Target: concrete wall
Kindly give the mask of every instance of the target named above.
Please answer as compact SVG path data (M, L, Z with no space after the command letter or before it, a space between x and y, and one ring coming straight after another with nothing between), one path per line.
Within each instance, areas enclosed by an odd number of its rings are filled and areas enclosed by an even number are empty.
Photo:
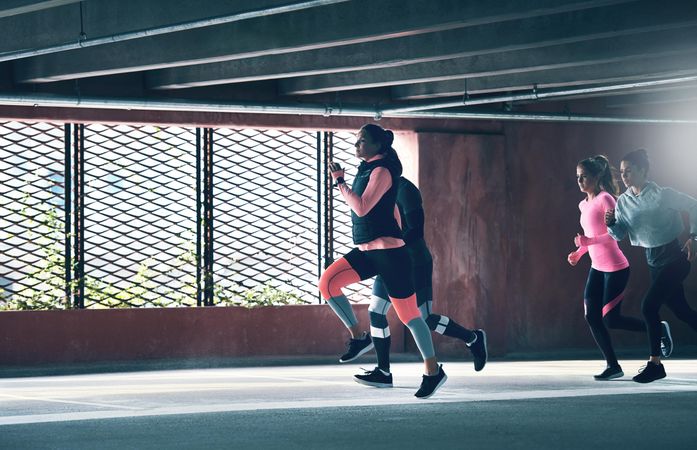
M493 354L561 350L567 348L596 348L583 318L583 289L590 263L587 257L575 268L566 264L566 256L573 248L573 237L580 232L578 202L584 198L575 184L575 168L578 161L594 154L605 153L615 165L626 152L641 147L647 148L654 160L653 178L660 184L669 185L697 197L697 148L697 131L683 127L645 126L619 126L575 124L506 123L499 134L478 134L473 130L457 133L419 133L419 181L427 212L427 238L435 256L434 285L435 311L450 315L465 326L487 327ZM647 286L648 272L642 250L623 242L621 246L630 260L632 275L622 311L639 317L639 303ZM672 322L676 343L691 344L697 341L695 334L665 309L664 317ZM613 330L612 335L618 347L628 346L645 347L645 335ZM697 270L693 270L686 283L687 299L697 308ZM441 354L458 353L458 347L448 339L438 339Z
M0 312L0 365L38 364L175 358L285 356L327 355L332 360L344 353L348 334L327 305L300 305L249 309L238 307L177 308L48 311L12 311ZM393 331L392 351L403 351L403 329L397 326ZM360 322L367 324L367 305L357 305L355 309ZM394 324L397 319L391 312L390 319Z
M504 139L502 135L419 133L419 183L426 212L426 238L434 257L434 312L447 315L466 327L483 328L490 331L489 341L492 351L499 354L505 352L507 321L507 283L511 250L509 241L508 206ZM438 339L439 351L452 354L462 350L462 345L451 339Z
M573 248L573 236L580 230L577 204L583 197L575 183L575 166L580 159L604 152L617 166L623 153L642 146L648 149L654 160L653 179L697 197L697 129L685 126L581 124L444 120L384 120L379 123L398 132L396 141L408 176L421 186L426 210L426 234L434 256L434 308L466 326L487 328L493 355L596 347L583 318L582 295L589 264L587 257L574 269L566 263L566 256ZM189 356L224 356L320 354L337 355L347 337L327 307L269 308L280 318L264 320L262 310L239 310L235 308L0 313L0 363ZM10 118L249 127L356 130L367 120L359 118L139 112L0 107L0 117ZM623 311L638 317L640 299L647 285L648 273L642 251L621 243L633 267ZM666 310L663 315L672 323L677 346L697 342L696 335ZM612 335L617 347L646 348L645 336L615 330ZM463 347L449 339L435 337L439 355L462 355ZM697 308L697 270L693 270L685 284L689 302ZM393 351L399 351L403 338L393 339ZM363 305L360 318L367 325L367 314ZM404 333L401 326L392 326L393 333Z

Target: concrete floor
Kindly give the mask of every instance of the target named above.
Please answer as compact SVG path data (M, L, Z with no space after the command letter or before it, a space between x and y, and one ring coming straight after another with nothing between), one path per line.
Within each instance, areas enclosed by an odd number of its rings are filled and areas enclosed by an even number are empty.
M644 361L623 361L626 377L608 382L595 382L591 376L603 369L601 361L490 362L482 373L474 373L469 362L451 362L443 365L450 379L432 399L420 400L413 397L420 381L421 363L394 363L395 388L377 390L354 383L351 375L360 371L358 364L180 370L9 378L0 378L0 449L38 448L93 449L130 448L253 448L257 449L414 448L503 448L510 449L571 448L684 449L697 447L697 360L667 360L668 378L644 386L630 380Z

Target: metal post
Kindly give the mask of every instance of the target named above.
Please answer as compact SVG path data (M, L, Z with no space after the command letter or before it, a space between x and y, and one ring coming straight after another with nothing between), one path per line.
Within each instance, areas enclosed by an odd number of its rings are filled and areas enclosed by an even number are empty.
M323 269L322 264L322 186L322 145L321 132L316 132L316 157L317 197L317 259L318 279L321 275ZM317 296L318 298L318 303L322 303L322 297L318 290Z
M325 242L324 249L324 268L328 267L333 261L333 184L329 165L333 157L332 146L332 132L324 132L324 158L323 162L324 172L324 187L325 223L324 238Z
M201 268L201 224L202 220L201 211L201 156L201 129L196 127L196 160L195 167L196 173L196 302L197 306L202 306Z
M214 283L213 274L213 246L214 242L213 235L213 128L206 128L204 132L203 178L204 182L203 195L204 217L203 221L204 227L204 300L204 306L213 306Z
M71 128L70 124L65 124L64 128L64 207L65 212L64 219L64 238L65 268L64 280L65 304L68 309L72 305L71 301L72 293L71 285L72 279L72 263L71 240L70 234L71 232L72 187L71 148Z
M74 248L75 258L74 269L75 279L77 283L76 289L73 293L74 308L84 308L84 242L85 238L84 233L84 203L85 195L84 191L85 187L84 170L84 124L79 124L74 127L74 138L73 142L74 152L75 187L74 212L75 216L74 243Z

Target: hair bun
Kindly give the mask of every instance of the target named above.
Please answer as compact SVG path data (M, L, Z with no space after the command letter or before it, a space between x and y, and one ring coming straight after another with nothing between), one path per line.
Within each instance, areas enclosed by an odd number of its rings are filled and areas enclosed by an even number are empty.
M384 140L386 145L388 146L392 146L394 139L394 133L390 130L385 130L384 135L385 136Z
M608 159L605 155L597 155L591 158L591 159L596 163L600 164L604 169L610 167L610 163Z

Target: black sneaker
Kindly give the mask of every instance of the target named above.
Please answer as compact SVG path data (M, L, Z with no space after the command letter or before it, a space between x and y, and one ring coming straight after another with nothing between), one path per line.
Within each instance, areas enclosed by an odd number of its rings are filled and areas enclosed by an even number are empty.
M439 372L435 375L423 375L422 383L419 389L415 394L416 398L426 399L432 396L441 385L447 380L447 376L442 368L442 365L439 365Z
M389 388L393 387L393 379L391 373L386 374L380 369L377 366L374 370L368 371L366 370L364 374L360 374L354 375L354 380L358 383L369 386L380 388Z
M669 325L667 321L661 321L662 333L660 343L660 349L662 357L665 358L669 357L672 353L673 349L673 341Z
M666 373L662 364L655 364L649 361L646 365L639 370L639 374L633 377L633 381L640 383L649 383L666 377Z
M604 381L622 377L624 373L619 365L615 366L609 366L600 374L594 375L594 379L600 381Z
M360 356L374 348L374 344L373 343L370 335L364 332L361 338L355 339L350 339L348 343L348 348L346 353L340 357L339 362L342 363L346 363L352 361L356 359Z
M486 334L483 329L474 330L475 338L474 342L465 345L469 347L473 357L474 367L475 371L481 371L484 367L488 359L488 355Z

